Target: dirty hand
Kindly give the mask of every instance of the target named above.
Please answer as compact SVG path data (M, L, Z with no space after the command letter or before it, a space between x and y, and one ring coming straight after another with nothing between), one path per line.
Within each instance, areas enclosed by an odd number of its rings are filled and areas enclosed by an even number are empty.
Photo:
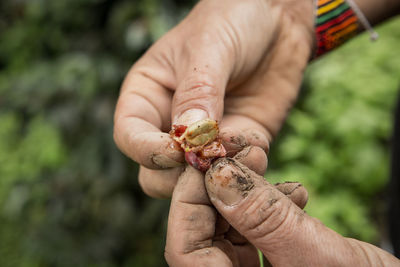
M345 238L326 227L316 219L309 216L301 209L306 205L307 191L299 183L287 183L274 186L265 181L263 177L250 170L255 166L250 162L259 157L266 157L254 146L250 151L239 153L240 158L234 159L224 158L216 161L206 175L205 181L207 193L204 189L204 176L192 167L188 167L184 174L180 177L172 198L165 254L168 264L173 267L186 266L259 266L256 248L260 250L272 266L400 266L400 261L388 253L372 245L353 239Z
M189 124L200 119L209 118L219 121L223 140L231 146L233 154L248 145L255 145L267 150L269 142L279 129L287 113L297 96L303 73L311 54L313 41L313 0L202 0L185 19L153 45L141 59L132 67L122 87L115 114L114 138L121 151L141 165L139 181L144 191L153 197L169 197L183 168L184 154L177 149L167 132L171 129L172 124Z

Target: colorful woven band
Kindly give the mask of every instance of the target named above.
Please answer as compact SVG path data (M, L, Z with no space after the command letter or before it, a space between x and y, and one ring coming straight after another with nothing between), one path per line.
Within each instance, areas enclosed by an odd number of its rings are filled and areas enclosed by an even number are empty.
M341 45L345 42L359 33L362 28L355 13L345 0L317 0L316 17L316 24L315 31L316 29L317 48L315 56L318 57Z

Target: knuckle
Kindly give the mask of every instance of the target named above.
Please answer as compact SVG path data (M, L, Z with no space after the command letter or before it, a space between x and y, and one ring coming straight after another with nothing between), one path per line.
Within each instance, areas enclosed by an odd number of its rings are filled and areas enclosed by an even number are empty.
M198 50L200 48L205 47L209 47L209 44L214 42L216 37L207 30L202 29L198 31L199 32L189 34L187 39L186 40L183 44L182 49L183 47L183 53L189 55L193 54L193 52Z
M199 75L186 77L185 80L182 84L182 89L176 91L173 102L173 109L176 111L184 111L190 108L198 108L202 109L207 110L212 107L216 107L221 106L221 95L223 90L218 88L218 86L212 81L212 78L205 74L197 74Z
M183 91L182 90L180 96L185 99L191 99L200 97L207 98L214 97L218 96L218 89L216 84L210 79L209 75L205 74L198 74L194 75L191 75L187 77L184 83L185 87Z

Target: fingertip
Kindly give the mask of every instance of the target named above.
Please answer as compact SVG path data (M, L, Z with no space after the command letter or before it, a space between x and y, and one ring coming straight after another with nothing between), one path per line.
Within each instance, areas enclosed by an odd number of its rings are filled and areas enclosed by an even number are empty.
M235 157L234 155L234 159L238 161L256 173L262 176L263 176L267 168L268 163L268 159L266 155L266 154L262 148L255 146L249 146L240 151Z
M308 192L304 186L300 183L296 182L284 182L286 183L281 183L275 184L275 187L281 192L290 198L299 208L303 209L306 205L308 201Z
M159 170L149 169L143 166L140 166L139 175L138 177L139 183L144 193L151 197L161 199L169 198L171 197L179 176L184 170L183 166L174 168Z
M276 246L276 240L283 240L287 243L291 238L284 234L292 232L291 226L296 219L299 209L286 197L278 190L258 175L233 159L229 160L225 159L220 159L207 174L206 186L211 200L215 207L226 220L242 235L251 243L260 249L264 252L272 247Z
M267 155L269 151L269 144L271 139L270 138L267 134L260 131L256 129L249 129L245 131L244 132L244 136L245 134L247 140L250 145L261 147L265 152Z
M172 139L168 133L161 132L156 126L140 118L134 117L121 117L115 121L114 128L114 139L117 146L124 154L141 165L143 165L151 169L159 169L175 167L182 165L184 162L184 153L177 143Z
M244 136L246 145L251 145L260 147L268 153L269 148L269 144L272 139L272 137L267 129L264 128L261 124L246 116L230 114L224 115L224 119L221 123L221 129L230 128L233 136Z
M148 132L142 133L136 135L131 138L129 146L131 150L127 154L135 161L144 166L151 169L160 169L171 168L181 166L184 162L184 154L180 148L172 138L167 133L155 132Z

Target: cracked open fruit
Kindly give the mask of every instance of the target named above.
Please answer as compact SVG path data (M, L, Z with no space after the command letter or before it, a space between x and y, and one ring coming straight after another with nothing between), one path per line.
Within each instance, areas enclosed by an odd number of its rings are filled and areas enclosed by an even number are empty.
M226 156L226 151L219 138L218 137L219 131L217 122L211 119L205 119L196 122L188 126L182 125L173 125L172 129L170 132L171 137L178 143L185 153L185 160L193 167L205 173L209 168L215 159Z

